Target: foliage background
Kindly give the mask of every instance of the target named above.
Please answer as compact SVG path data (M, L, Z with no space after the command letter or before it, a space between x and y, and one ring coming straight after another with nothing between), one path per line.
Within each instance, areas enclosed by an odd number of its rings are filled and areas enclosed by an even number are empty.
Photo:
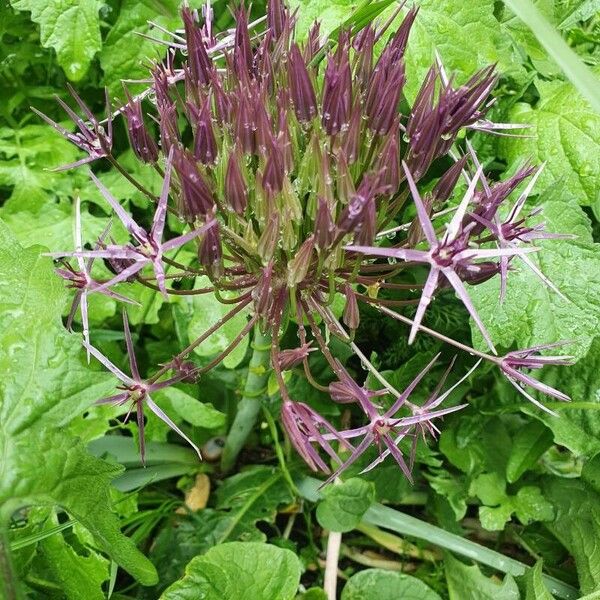
M573 397L571 405L551 406L561 414L553 418L528 405L505 383L483 368L450 401L468 400L469 408L445 420L440 442L420 449L414 488L407 483L394 465L384 464L367 476L351 479L315 507L289 488L275 452L281 450L294 476L305 473L268 418L255 433L237 474L224 478L210 460L199 465L188 450L167 440L167 430L150 417L147 432L152 441L148 469L141 469L132 439L136 428L122 425L120 409L91 407L94 400L114 389L111 377L85 362L78 336L66 333L61 324L69 296L40 252L71 246L74 197L84 200L85 235L98 236L108 215L83 170L56 174L47 169L75 160L78 152L33 115L30 104L60 121L53 94L65 97L69 80L98 114L103 110L103 86L114 99L122 98L121 79L144 79L149 61L162 58L162 46L141 37L151 20L169 29L179 25L179 1L14 0L0 4L0 373L0 519L9 530L0 547L12 547L13 569L27 598L156 598L175 581L164 598L190 597L190 588L242 598L240 590L257 589L253 598L294 598L301 579L304 598L320 598L326 529L346 531L340 566L346 579L341 598L392 598L399 588L419 598L550 599L541 569L593 598L600 588L600 194L600 117L567 79L530 30L499 1L423 0L407 53L407 98L411 100L436 50L459 79L494 61L502 74L493 119L532 124L531 138L495 138L476 135L473 141L491 174L502 180L527 158L547 164L536 190L550 231L577 234L577 239L547 242L539 264L570 300L552 295L524 270L513 273L505 304L499 307L497 283L492 281L471 290L479 311L499 347L529 346L565 338L572 339L577 362L570 369L549 369L544 378ZM225 433L246 374L247 357L241 356L195 385L180 385L157 400L210 451L218 452L217 437ZM167 302L145 289L138 297L144 306L129 313L146 364L159 363L217 318L220 304ZM537 568L518 581L496 569L464 564L430 539L388 537L360 519L375 500ZM399 387L441 348L431 340L421 339L409 350L403 329L365 312L358 340ZM594 0L538 0L535 5L585 62L597 72L600 59L600 3ZM117 365L125 362L119 316L113 300L90 298L95 337ZM300 33L317 17L326 33L336 28L363 2L296 0ZM432 309L427 324L468 340L471 334L462 307L449 299ZM116 173L100 166L101 178L116 196L142 211L144 199ZM340 411L294 374L292 392L335 420ZM140 170L130 157L122 122L116 148L126 166ZM225 1L213 2L219 29L232 25ZM232 560L257 576L252 583L227 570ZM196 359L201 362L228 343L215 338ZM207 506L195 512L192 494L208 495ZM158 184L147 172L137 172L151 186ZM256 2L252 13L263 14L264 3ZM278 567L262 572L267 560Z

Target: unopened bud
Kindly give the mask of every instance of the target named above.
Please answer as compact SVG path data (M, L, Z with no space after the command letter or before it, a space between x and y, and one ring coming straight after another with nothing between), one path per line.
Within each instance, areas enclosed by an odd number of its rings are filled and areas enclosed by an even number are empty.
M311 262L314 249L314 236L311 235L300 247L297 253L288 264L288 283L289 287L295 287L296 285L304 280L308 272Z
M345 284L344 289L344 293L346 298L346 302L343 314L343 320L350 330L355 330L358 328L360 321L360 316L357 298L356 294L349 284Z

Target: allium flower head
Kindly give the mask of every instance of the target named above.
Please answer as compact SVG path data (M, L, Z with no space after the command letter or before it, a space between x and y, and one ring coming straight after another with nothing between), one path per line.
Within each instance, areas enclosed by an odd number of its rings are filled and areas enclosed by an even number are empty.
M494 67L485 67L461 85L447 75L439 60L430 68L410 109L404 95L411 28L419 13L400 4L389 20L361 30L339 30L336 40L324 40L316 23L303 43L295 38L295 17L280 0L269 0L265 18L250 23L244 3L234 8L235 29L216 33L209 4L200 17L187 7L182 10L183 35L174 34L165 62L152 67L150 88L117 111L125 118L134 155L165 176L158 199L111 156L111 115L106 134L92 114L76 121L81 131L69 139L90 153L83 163L104 156L155 204L151 229L144 229L94 175L93 180L132 238L126 245L102 240L95 249L58 253L54 256L106 260L116 272L113 279L92 288L105 293L112 284L144 285L165 295L210 294L231 309L158 371L150 383L141 379L132 361L132 378L124 375L86 341L86 347L123 381L127 389L116 399L155 409L147 394L161 386L195 377L219 364L253 329L271 337L269 357L282 400L282 422L294 447L311 468L330 471L318 450L322 450L337 464L335 476L372 445L380 446L379 456L369 469L391 453L409 478L412 459L406 461L398 446L400 440L438 432L432 421L460 407L439 407L449 392L441 393L445 376L421 407L409 400L411 392L433 366L431 362L403 393L397 392L354 342L363 302L410 325L409 343L422 330L464 350L467 346L422 325L429 302L451 286L493 349L492 341L465 287L499 276L505 281L509 260L538 250L529 243L547 235L522 212L523 201L519 199L506 221L497 217L511 192L534 172L530 166L503 183L488 183L475 155L465 150L464 130L492 131L489 95L497 79ZM339 431L300 398L292 400L282 371L302 365L309 384L363 414L369 423ZM188 354L243 310L249 319L224 351L196 371L186 361ZM330 335L342 340L383 386L374 393L353 379L331 349ZM514 380L541 389L525 380L516 354L501 359L480 353ZM438 219L454 209L442 206L454 196L461 173L469 178L468 190L445 227ZM323 385L312 371L308 353L317 349L328 363L329 377ZM442 175L430 193L421 195L418 189L458 153L464 155ZM190 278L208 276L209 287L169 287L169 280ZM282 339L288 328L297 328L299 347L282 350ZM171 235L166 220L168 210L178 217L185 232ZM389 306L417 305L414 320L390 310ZM406 202L411 197L418 216L412 224L406 221ZM189 251L183 264L167 253L180 247ZM389 394L395 398L385 411L375 398ZM342 325L332 307L343 296ZM177 374L166 382L156 383L170 368ZM383 44L383 33L395 23L399 25ZM334 445L351 452L342 462ZM126 339L131 359L133 345L126 325ZM146 123L156 122L156 138ZM165 263L176 271L165 274ZM422 283L423 266L429 271Z

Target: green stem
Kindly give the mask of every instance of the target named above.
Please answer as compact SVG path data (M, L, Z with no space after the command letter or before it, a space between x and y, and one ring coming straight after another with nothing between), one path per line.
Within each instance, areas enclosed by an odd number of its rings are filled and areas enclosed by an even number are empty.
M254 329L253 352L250 362L243 396L238 405L237 412L227 437L221 459L221 467L224 472L229 471L233 466L250 433L255 426L261 407L261 398L264 394L266 388L270 370L269 368L270 362L271 338L269 334L261 334L258 324Z
M516 576L524 575L529 567L520 562L479 544L454 534L448 532L443 529L383 505L375 503L367 511L362 519L363 523L380 527L405 535L422 540L486 565L496 570ZM548 588L553 595L563 600L575 600L580 597L578 591L568 584L548 575L543 574L543 579ZM318 501L320 497L319 488L323 482L313 478L305 477L296 484L303 498L313 502Z
M18 580L13 568L10 552L10 546L5 531L0 528L0 598L7 600L18 600L22 598L19 588Z

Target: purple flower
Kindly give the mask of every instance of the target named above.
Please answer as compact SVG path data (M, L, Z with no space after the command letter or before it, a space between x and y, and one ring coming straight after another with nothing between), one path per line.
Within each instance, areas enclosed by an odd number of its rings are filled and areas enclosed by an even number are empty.
M98 400L95 404L104 404L111 403L122 405L130 401L131 407L126 417L126 421L131 411L136 410L139 433L139 443L142 462L145 462L144 411L144 404L160 419L189 443L201 459L201 454L199 449L160 408L154 402L150 396L152 392L165 388L183 379L186 374L179 374L167 380L160 382L151 382L142 379L139 373L126 312L123 312L124 331L131 372L131 376L126 375L99 351L88 343L84 341L84 347L123 383L121 387L124 391L118 394Z
M399 248L383 248L359 246L346 246L347 250L378 256L390 257L413 263L427 264L430 268L429 274L425 284L409 336L409 343L413 342L426 309L443 277L452 286L476 323L491 350L496 353L492 341L469 296L459 272L463 269L476 274L482 269L475 260L496 257L522 255L528 252L537 251L537 248L493 248L489 249L473 248L469 246L469 229L463 226L463 220L469 203L472 199L477 181L482 173L480 167L441 239L438 238L408 167L403 163L408 183L416 206L418 218L429 246L428 251Z
M136 242L122 246L110 244L102 248L89 251L61 252L49 254L55 257L73 256L81 258L92 258L125 259L134 261L126 268L108 282L102 284L94 291L101 291L136 274L147 264L152 264L155 273L157 284L163 295L167 297L164 269L162 263L163 253L174 249L199 236L207 230L215 225L215 220L211 219L202 227L163 243L162 238L165 224L169 191L171 168L171 160L168 159L162 190L155 213L151 230L148 232L138 225L93 173L89 173L94 182Z
M313 447L315 443L327 453L338 464L342 462L330 443L329 439L335 439L347 449L353 450L352 446L341 436L329 422L305 403L288 400L284 400L281 410L281 417L283 425L294 447L310 468L314 471L320 470L326 473L331 473L330 469L320 456L318 450Z
M137 302L130 299L109 289L114 284L114 279L107 282L98 282L91 277L91 271L94 261L94 256L85 261L82 256L77 256L78 271L74 270L66 261L62 261L64 268L57 268L56 273L68 282L68 286L77 290L67 319L67 328L71 331L73 319L78 307L80 307L84 341L89 344L89 327L87 298L90 293L98 292L114 299L127 303L138 304ZM78 252L82 250L82 236L80 198L77 196L75 204L75 250ZM96 247L101 247L110 227L110 222L99 238Z
M283 371L292 369L302 363L308 357L310 353L316 350L316 348L311 347L312 342L302 344L300 347L290 349L286 349L279 352L278 357L279 368Z
M525 217L519 217L524 205L544 166L542 165L535 173L511 209L505 221L501 222L496 213L497 207L501 202L491 202L494 192L497 187L490 189L483 177L484 191L488 199L488 204L496 204L495 208L491 208L487 211L480 211L487 215L484 216L475 211L468 216L491 232L494 240L500 248L511 249L517 248L517 242L529 243L537 239L550 239L574 237L569 235L549 233L544 230L544 223L539 223L532 226L526 224L527 220L538 215L542 211L539 207ZM519 254L518 258L549 288L562 298L568 300L550 280L527 255ZM499 266L500 278L500 301L504 301L509 266L509 262L512 256L500 256ZM512 184L512 177L507 186L509 190L505 196L516 187L516 183ZM515 176L519 182L525 177L520 172Z
M538 407L551 414L557 414L547 408L524 389L524 386L528 386L542 393L563 401L571 401L567 395L523 372L523 369L539 369L548 365L562 366L573 364L573 357L564 355L541 355L541 351L562 346L570 342L564 341L555 343L539 345L526 349L510 352L500 359L499 365L508 380L521 394Z
M107 129L104 128L71 86L67 84L70 93L88 120L87 122L76 113L60 98L56 97L57 101L73 121L80 131L75 133L70 132L33 107L33 111L69 141L87 153L88 157L55 169L60 170L65 170L80 166L111 154L113 139L111 108L107 89L105 93L106 99Z
M430 370L438 359L438 354L414 379L403 392L399 394L391 407L381 414L370 398L375 395L388 394L388 389L373 393L357 385L349 375L342 373L340 384L346 389L344 394L341 387L337 388L335 393L346 402L356 400L371 422L364 426L322 436L327 440L342 438L346 440L362 437L360 443L354 448L349 456L328 479L325 483L331 482L358 459L374 442L380 449L379 456L360 472L368 472L391 454L394 458L407 478L412 481L411 472L398 445L400 441L406 437L415 426L420 427L431 424L431 420L459 410L467 405L455 406L439 410L433 410L467 377L471 374L473 368L458 382L443 394L438 396L447 374L443 378L441 384L436 387L433 394L421 408L407 403L409 397L417 385ZM401 417L397 416L398 411L405 405L412 409L413 415Z

